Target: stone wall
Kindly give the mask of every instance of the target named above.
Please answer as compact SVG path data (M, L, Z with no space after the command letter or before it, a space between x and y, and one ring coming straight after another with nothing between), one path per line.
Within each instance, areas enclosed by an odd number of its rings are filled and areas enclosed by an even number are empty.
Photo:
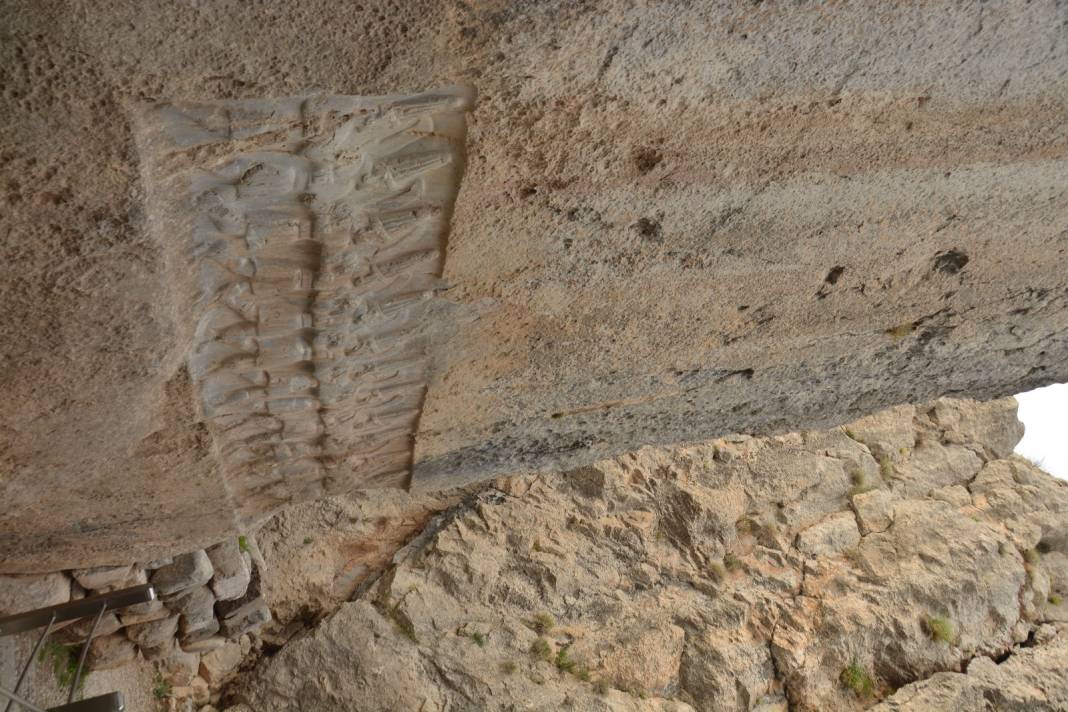
M219 660L232 656L235 649L248 652L251 647L250 635L255 635L272 617L261 591L262 558L257 565L256 544L252 537L230 538L205 550L196 550L170 558L137 564L76 569L42 575L0 576L0 615L7 615L150 582L157 591L158 600L104 613L87 654L88 670L113 669L139 660L156 661L176 672L176 680L188 687L199 688L205 681L196 678L207 676L206 682L218 684L221 671ZM62 626L51 638L62 645L81 645L86 639L94 620L87 618ZM209 661L200 676L202 657Z

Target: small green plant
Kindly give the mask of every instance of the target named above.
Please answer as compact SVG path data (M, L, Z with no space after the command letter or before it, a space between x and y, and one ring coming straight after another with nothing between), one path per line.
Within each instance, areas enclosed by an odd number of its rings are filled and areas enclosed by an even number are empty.
M1033 566L1039 564L1041 560L1041 555L1038 549L1030 549L1023 552L1024 561L1028 564Z
M874 693L875 687L874 681L868 673L855 662L842 670L840 677L840 681L842 685L852 691L857 697L862 699L871 697Z
M238 544L240 552L249 552L250 549L247 537L243 535L238 537Z
M866 475L860 467L856 466L850 471L850 481L852 485L848 493L851 497L868 491L873 488L868 484Z
M716 562L711 562L708 567L709 573L716 582L720 582L724 580L726 576L726 570L722 563Z
M535 540L531 547L533 552L543 552L542 545L541 547L540 541Z
M729 571L739 571L742 567L742 563L741 559L731 552L726 552L723 558L723 566Z
M172 693L172 687L171 683L163 679L161 676L157 675L153 689L153 696L161 700L170 697Z
M552 656L551 651L551 647L549 643L546 639L539 637L532 644L529 653L539 659L546 660L550 660Z
M477 646L481 647L485 647L486 642L485 637L482 633L478 632L474 632L469 636Z
M313 543L314 539L310 537L306 537L303 541L303 544L306 545Z
M1063 603L1063 599L1061 595L1057 594L1052 594L1048 596L1048 603L1055 606L1059 606Z
M855 442L860 442L859 438L856 435L851 429L846 428L844 431L845 435L852 440L857 441Z
M602 696L606 696L611 688L607 680L601 677L594 685L594 689L597 694Z
M53 671L57 687L61 690L67 690L72 685L77 668L77 663L82 647L77 645L72 646L62 645L53 641L47 641L38 654L38 662L49 663ZM83 690L89 671L84 670L79 682L79 693Z
M892 463L888 456L883 455L879 462L881 476L885 479L889 479L893 477L894 472Z
M585 682L589 682L591 678L590 670L585 665L581 665L577 667L574 673L577 678Z
M931 616L924 619L924 626L929 636L935 641L947 644L952 644L956 637L955 627L947 618Z
M554 662L556 668L562 672L574 672L576 668L576 663L568 656L568 647L570 646L565 645L558 650Z
M503 673L508 674L514 674L518 667L516 663L512 661L505 661L500 664L500 668Z
M553 629L555 625L555 620L551 615L545 612L537 613L531 620L525 622L530 628L540 635L544 635Z

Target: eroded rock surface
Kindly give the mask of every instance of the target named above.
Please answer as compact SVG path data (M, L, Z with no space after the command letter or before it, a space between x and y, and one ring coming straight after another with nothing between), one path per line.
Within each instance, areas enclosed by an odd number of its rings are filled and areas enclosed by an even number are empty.
M558 477L534 475L500 480L434 518L380 575L320 624L291 639L228 689L231 710L382 710L403 709L712 711L739 710L982 710L1062 710L1068 694L1064 655L1068 641L1068 485L1009 452L1021 433L1012 402L939 401L927 406L900 406L838 429L767 438L737 436L674 450L649 448ZM302 590L274 588L273 605L291 616ZM267 546L271 577L286 578L287 549Z
M0 239L1 351L0 570L23 573L159 558L216 543L240 526L220 470L235 467L217 417L200 412L205 386L186 368L192 334L204 315L184 288L197 274L166 255L188 236L160 221L146 199L155 190L136 120L144 104L238 107L268 97L396 94L467 82L479 90L467 144L468 162L444 256L445 298L481 317L458 323L432 368L416 434L412 478L423 488L446 488L520 470L572 468L646 444L830 426L894 404L950 393L988 398L1068 378L1068 321L1064 276L1068 66L1064 4L1051 1L810 4L421 2L365 3L340 12L331 0L262 4L168 3L149 13L130 0L11 1L4 8ZM251 494L269 503L293 494L283 487ZM360 465L342 463L337 480L360 479Z

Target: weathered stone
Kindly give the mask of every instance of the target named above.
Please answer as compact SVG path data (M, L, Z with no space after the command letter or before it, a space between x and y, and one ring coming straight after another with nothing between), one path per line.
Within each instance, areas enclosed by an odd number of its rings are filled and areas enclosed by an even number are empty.
M884 531L890 527L893 521L893 504L898 498L887 490L874 490L854 495L852 501L858 523L863 534Z
M260 570L256 567L252 567L250 580L245 592L240 598L229 600L219 600L216 605L216 612L220 618L226 618L249 602L259 599L262 595L261 576Z
M221 625L218 619L213 617L196 628L182 634L180 641L183 645L191 644L209 638L213 637L221 630Z
M202 549L175 557L173 563L156 570L151 577L151 582L161 596L172 595L194 587L204 585L211 579L213 572L210 559Z
M90 645L86 660L87 668L94 670L102 670L118 668L133 662L137 657L137 647L125 636L121 634L115 634L95 638Z
M191 699L196 706L200 706L209 702L210 698L210 689L206 680L200 677L195 677L185 686L181 686L173 687L171 691L172 697L180 699L185 698Z
M215 598L211 590L206 586L201 586L186 591L183 595L167 602L167 607L174 612L181 614L180 630L184 637L207 628L214 620L214 610Z
M0 616L11 615L67 602L70 598L71 588L71 581L64 573L55 573L40 575L8 575L0 576Z
M204 655L201 659L199 673L211 686L216 687L239 666L244 656L240 644L236 642L228 642L223 646Z
M145 660L152 661L164 660L171 656L176 648L176 644L174 638L167 638L158 645L151 647L140 646L140 650Z
M214 568L214 573L211 583L212 590L218 600L231 600L238 599L245 595L251 578L251 572L245 553L241 551L236 539L228 539L208 549L207 553Z
M189 653L198 653L202 654L210 652L223 646L227 642L226 638L219 636L210 637L187 642L179 641L182 650Z
M80 619L56 632L56 640L65 643L79 643L86 640L94 623L95 616ZM101 618L94 632L94 636L107 636L120 630L124 626L115 613L106 613Z
M131 577L133 565L124 566L112 566L96 567L85 569L75 569L71 573L75 580L86 589L101 590L120 587Z
M243 634L257 629L271 620L271 614L266 601L262 598L257 598L243 604L240 608L232 611L221 620L222 631L229 640L234 640Z
M567 470L644 445L839 424L886 406L953 393L988 398L1068 379L1062 226L1067 219L1062 121L1068 104L1062 2L847 3L819 13L809 4L562 2L477 5L399 1L386 13L368 3L332 23L328 34L358 27L365 42L333 42L328 51L310 52L304 3L262 3L235 14L226 4L203 3L146 21L133 33L128 3L97 3L89 20L41 12L36 1L6 2L8 65L17 66L0 101L12 160L4 164L0 241L10 278L0 282L9 327L1 346L7 396L0 408L6 446L4 570L49 570L165 555L237 534L233 508L262 513L320 491L352 488L380 458L411 472L414 490L446 488L514 472ZM311 363L337 358L340 372L316 365L322 422L314 402L289 403L310 457L272 488L226 487L242 448L226 449L225 408L247 409L256 398L215 404L200 367L227 332L240 354L245 326L198 325L214 295L248 309L244 279L265 279L189 223L234 208L230 182L261 195L272 190L311 224L287 224L318 247L287 262L305 270L278 288L336 315L304 312ZM329 322L352 304L331 303L322 285L334 280L413 291L393 320L433 302L438 310L416 323L412 351L395 350L399 364L432 358L435 366L405 388L404 427L375 454L348 437L361 421L346 414L377 389L356 388L361 372L343 367L357 351L316 342L310 332L344 339ZM428 86L445 77L469 78L483 94L476 132L458 141L456 95L444 91L397 102L343 99L369 113L346 112L339 97L293 92L339 84L353 91ZM372 282L360 271L379 240L408 251ZM428 207L412 216L406 204L359 212L343 198L375 192ZM452 172L470 155L456 204L432 176L445 151ZM375 303L361 293L356 339L383 324ZM257 27L257 43L231 45L221 71L218 45L202 36L234 37ZM248 453L268 482L272 465L305 450ZM419 242L426 224L451 226L446 250ZM209 249L222 258L218 282L199 288ZM333 230L353 237L359 260L335 253ZM171 142L144 128L146 114L172 126ZM281 166L306 179L290 192L278 189ZM359 140L359 161L325 149ZM310 433L321 433L339 449L320 456ZM198 167L202 200L193 202L187 172ZM374 330L375 357L395 347ZM160 39L173 20L196 28ZM397 234L414 217L414 248ZM311 379L285 385L310 399ZM172 211L153 208L158 196L174 199ZM445 260L409 273L412 262Z
M167 640L172 639L177 632L179 616L175 614L163 619L127 626L125 630L130 639L143 648L155 648L165 644Z
M122 624L128 626L158 620L169 616L170 612L159 599L131 606L121 610L119 614Z
M850 512L843 512L829 516L821 522L806 529L799 534L797 548L808 555L823 556L840 552L851 548L860 542L860 535L854 515Z
M187 652L176 646L169 656L162 663L162 668L172 685L185 686L198 674L201 656L197 653Z

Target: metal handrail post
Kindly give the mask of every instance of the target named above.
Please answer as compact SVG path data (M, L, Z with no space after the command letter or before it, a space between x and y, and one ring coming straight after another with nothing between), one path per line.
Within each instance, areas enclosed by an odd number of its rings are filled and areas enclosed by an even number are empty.
M81 678L82 672L89 648L92 642L94 634L107 608L106 600L102 605L90 629L87 639L81 649L78 663L70 691L68 697L68 704L72 703Z

